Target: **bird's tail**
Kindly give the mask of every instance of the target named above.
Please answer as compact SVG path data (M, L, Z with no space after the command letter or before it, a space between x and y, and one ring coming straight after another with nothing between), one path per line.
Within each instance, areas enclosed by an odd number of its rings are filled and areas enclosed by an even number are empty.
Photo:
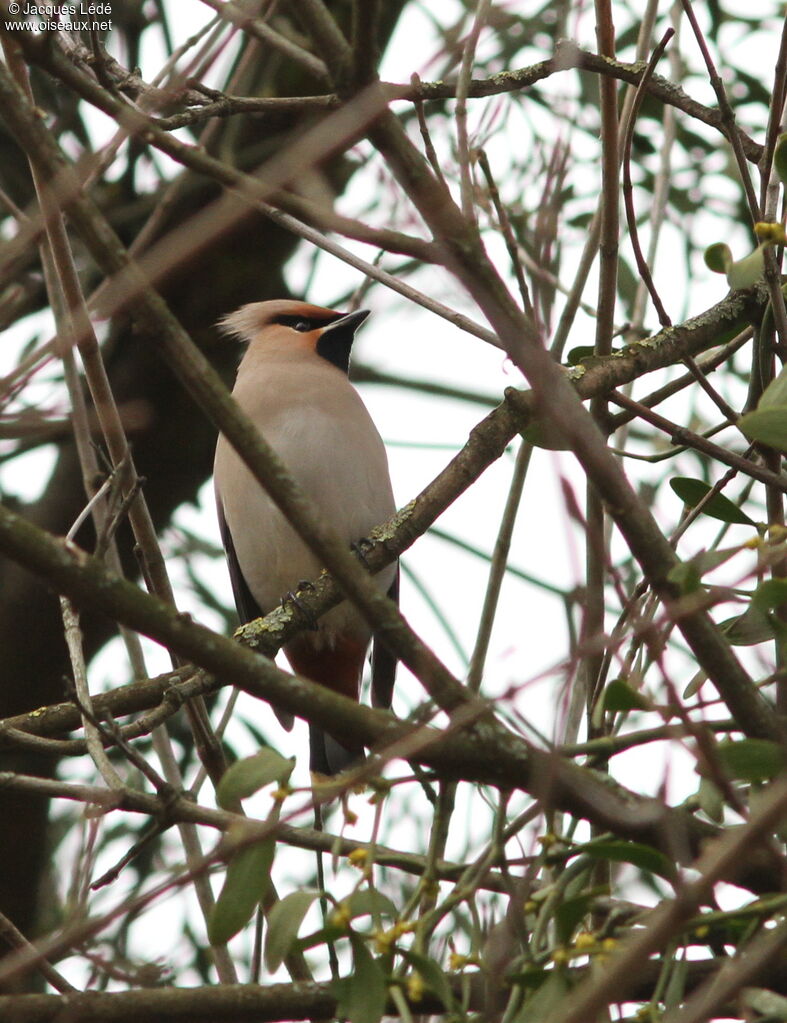
M340 773L359 761L363 758L364 752L363 746L354 744L344 745L316 726L310 726L310 773L330 777Z
M328 648L315 642L313 634L303 634L285 648L285 653L295 673L327 688L357 701L361 676L368 642L353 635L341 635L333 637L332 645ZM313 774L331 777L341 772L363 757L364 747L354 735L343 735L340 741L316 726L310 726L310 769Z

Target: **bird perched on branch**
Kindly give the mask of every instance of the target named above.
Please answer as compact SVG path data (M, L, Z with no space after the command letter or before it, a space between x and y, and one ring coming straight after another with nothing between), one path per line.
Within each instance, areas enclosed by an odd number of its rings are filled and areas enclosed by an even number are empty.
M222 320L223 329L250 343L238 370L233 396L328 523L351 546L392 515L395 508L384 445L362 400L348 378L350 352L356 331L367 317L368 311L344 313L296 301L279 300L248 304ZM214 471L219 522L239 617L243 623L268 613L303 580L315 579L323 568L224 437L219 436ZM363 667L372 637L368 626L354 606L345 601L320 618L313 631L304 631L283 648L294 672L357 700ZM310 766L313 773L332 775L343 770L362 755L363 747L347 735L338 739L310 725ZM372 696L376 706L390 706L395 672L395 659L377 642L372 659ZM391 564L375 576L381 588L397 599L398 567ZM292 727L292 715L275 711L285 728Z

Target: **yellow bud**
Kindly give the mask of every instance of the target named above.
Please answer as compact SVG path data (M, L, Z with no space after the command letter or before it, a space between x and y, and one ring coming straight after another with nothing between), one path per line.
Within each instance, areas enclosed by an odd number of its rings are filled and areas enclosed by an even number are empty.
M340 903L330 915L329 920L330 924L335 927L344 930L348 928L351 920L351 915L348 906L344 903Z
M551 957L552 961L557 965L563 965L567 963L570 957L568 952L565 949L559 948L552 952Z
M389 952L394 943L396 936L392 929L387 931L375 931L373 936L378 953L385 954Z
M373 791L368 801L371 805L375 805L383 801L387 796L392 788L391 783L382 777L369 780L369 786Z
M704 938L709 934L710 928L706 925L700 925L694 929L694 933L696 937L700 938Z
M452 971L458 971L464 968L468 963L468 957L452 951L449 956L449 969Z
M604 951L609 952L613 951L617 947L618 943L617 939L611 937L607 937L601 942L601 946Z
M414 972L407 978L407 994L409 999L414 1002L418 1002L422 999L425 988L424 980L419 973Z
M781 223L773 222L759 222L754 225L754 231L758 239L762 242L781 245L785 245L786 238L784 228Z
M575 948L579 950L586 950L596 945L596 939L594 935L588 932L580 932L577 936L574 942Z
M369 850L364 848L355 848L348 855L348 862L352 865L358 867L364 867L367 863L369 859Z
M349 825L353 825L357 823L358 819L358 815L348 807L344 807L343 813L345 822Z
M292 789L287 786L281 786L272 793L272 798L274 802L283 803L288 796L292 794Z
M538 837L538 840L545 850L550 848L558 842L557 836L553 833L549 833Z

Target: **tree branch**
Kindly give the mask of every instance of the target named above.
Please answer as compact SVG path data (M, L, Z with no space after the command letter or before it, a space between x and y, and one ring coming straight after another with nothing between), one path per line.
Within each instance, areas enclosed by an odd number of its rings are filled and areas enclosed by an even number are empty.
M366 707L307 680L287 674L266 659L172 611L167 605L106 570L103 564L72 545L60 542L0 505L0 550L40 575L73 600L101 609L114 619L154 639L221 678L231 678L240 689L339 734L348 729L384 755L386 746L406 748L406 755L448 778L483 782L507 789L524 789L554 807L591 820L602 828L661 848L678 859L716 832L683 811L670 809L657 800L638 795L585 768L578 767L555 754L532 746L483 713L485 705L469 699L463 708L454 712L447 734L423 726L417 730L387 712ZM756 891L765 883L773 888L769 858L752 855L730 866L729 878Z

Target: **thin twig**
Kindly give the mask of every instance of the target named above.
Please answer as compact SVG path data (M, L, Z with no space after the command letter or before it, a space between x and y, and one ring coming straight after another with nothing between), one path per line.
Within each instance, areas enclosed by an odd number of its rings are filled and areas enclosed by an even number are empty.
M748 327L716 352L697 365L704 376L726 364L735 353L752 339L752 328ZM693 383L695 379L694 375L690 373L676 378L647 395L639 399L639 404L649 408L654 407ZM614 432L620 427L635 417L633 412L623 412L612 416L608 421L610 432Z
M670 27L664 34L661 40L654 50L638 86L634 97L631 115L628 122L624 138L623 155L623 172L624 178L623 195L629 233L639 274L649 291L662 328L671 325L671 321L661 300L639 242L636 215L633 204L633 192L630 163L631 149L636 119L644 94L647 82L652 76L659 60L675 31Z
M519 289L524 312L534 320L536 316L531 300L521 261L519 257L519 250L507 212L502 202L498 188L493 176L487 155L483 149L479 149L477 153L478 162L485 176L490 196L496 212L499 225L502 231L506 246Z
M0 913L0 939L12 948L25 950L29 954L37 955L37 951L33 945L5 914ZM42 977L59 993L74 992L80 990L73 985L45 958L38 959L37 967Z
M719 410L724 418L730 423L736 423L739 417L737 413L709 382L705 374L693 358L689 356L684 361L690 372L702 389L716 406Z
M416 95L412 101L416 112L419 128L424 145L424 152L431 168L436 177L448 192L448 187L432 140L425 114L423 101ZM411 79L411 83L414 89L418 89L422 83L417 73L413 72Z
M614 78L600 77L601 140L601 165L602 173L600 203L601 218L600 233L600 260L595 345L596 355L607 355L611 350L615 305L617 294L617 258L619 239L619 172L620 164L617 89ZM615 32L610 0L595 0L599 55L613 60L615 56ZM634 118L633 103L629 117L629 124Z
M468 224L476 224L476 207L472 174L472 160L467 123L467 97L477 45L488 15L490 0L476 0L476 9L471 29L463 48L462 59L457 80L456 109L455 114L457 130L457 154L460 176L461 207Z
M122 790L125 784L106 755L100 736L100 732L94 723L83 651L82 634L79 625L79 616L71 601L65 597L61 597L60 602L64 625L64 632L71 662L76 695L82 714L88 752L108 787L115 790Z
M775 487L781 492L787 492L787 477L776 473L732 452L673 422L617 391L610 393L609 400L633 413L669 435L675 443L697 450L731 467L752 478Z
M731 830L716 842L712 843L696 862L694 878L683 883L678 897L664 901L643 920L643 926L622 942L603 970L598 972L588 983L577 988L567 996L554 1016L555 1023L579 1023L595 1017L601 1009L611 1002L626 998L633 985L639 965L671 940L677 926L693 914L713 889L720 872L731 859L745 857L750 849L767 835L783 820L787 801L787 783L782 780L773 783L748 821L738 829Z
M251 16L245 8L232 0L201 0L205 4L213 9L219 16L235 25L249 35L270 46L289 59L299 64L320 80L325 81L327 74L325 65L323 61L269 26L264 19Z
M716 95L726 135L731 144L753 224L763 219L753 187L746 162L746 158L737 129L735 115L726 93L723 82L715 66L703 34L695 16L691 0L681 0L683 8L690 23L707 69L710 83Z
M503 581L505 577L512 536L521 501L524 484L533 449L530 443L522 441L518 450L504 510L490 563L488 580L475 643L470 662L467 683L469 689L474 692L480 692L485 663Z
M780 45L774 72L774 81L771 93L771 99L765 145L759 167L761 179L760 204L766 220L774 220L776 216L776 202L780 190L779 182L773 180L773 156L781 127L787 90L787 20L783 20Z

